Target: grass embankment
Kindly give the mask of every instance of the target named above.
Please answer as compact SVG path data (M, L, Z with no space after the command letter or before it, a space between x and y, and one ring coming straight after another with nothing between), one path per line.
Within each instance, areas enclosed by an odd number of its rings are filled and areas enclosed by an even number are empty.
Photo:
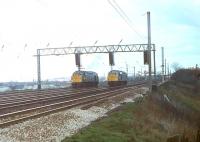
M189 84L185 84L178 82L170 81L160 86L157 93L154 93L153 102L154 102L159 100L158 105L159 103L162 109L163 107L163 111L167 113L167 116L170 120L173 125L172 126L169 130L169 135L182 134L184 133L185 137L188 137L189 141L194 142L197 131L200 127L200 91L197 91L196 86ZM163 102L163 100L160 101L159 98L155 99L155 96L160 96L158 97L162 98L162 95L165 95L169 98L170 102Z
M128 104L123 106L118 110L117 110L108 115L110 116L95 122L88 127L82 130L77 134L68 139L64 141L71 142L127 142L131 142L138 141L136 142L149 141L160 142L164 137L165 139L164 133L160 133L159 130L160 128L156 129L156 127L160 127L159 125L154 127L148 124L152 124L154 120L149 118L149 115L147 110L145 110L145 112L141 109L144 107L140 104L130 103Z
M192 88L188 88L187 86L182 87L178 85L176 85L172 82L173 83L168 83L161 86L156 93L151 94L151 95L146 97L142 102L138 103L129 103L117 109L108 115L109 116L92 123L91 125L83 129L79 132L70 138L66 138L63 142L135 142L166 142L167 137L185 132L190 139L194 139L193 135L196 134L197 129L197 125L200 114L200 94L195 94ZM164 94L168 96L170 102L166 102L163 98Z

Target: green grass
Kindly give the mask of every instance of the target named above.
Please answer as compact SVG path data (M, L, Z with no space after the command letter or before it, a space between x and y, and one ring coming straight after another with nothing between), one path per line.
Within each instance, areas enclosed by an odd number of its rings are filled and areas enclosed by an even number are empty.
M82 130L80 132L69 139L66 141L73 142L108 142L106 141L113 142L124 142L131 141L132 137L135 137L130 135L130 133L132 133L130 128L132 123L134 119L133 117L134 117L131 112L133 107L134 107L134 104L129 104L122 109L125 110L126 108L126 111L121 111L113 113L110 117L105 118L95 123L94 123L90 126L89 127Z
M147 127L145 125L150 121L146 121L147 117L144 116L144 118L138 118L141 116L133 114L136 113L136 114L140 111L139 107L140 109L141 104L130 103L120 108L121 109L114 112L108 117L102 119L93 123L88 127L81 130L81 131L70 138L66 138L63 142L135 142L149 142L151 141L158 142L162 141L164 136L159 132L159 128L156 127L151 130Z
M183 87L179 85L174 86L173 82L170 82L170 86L169 83L163 86L159 89L159 92L162 94L166 94L172 98L174 100L178 102L182 102L180 103L185 106L191 110L196 111L194 112L199 112L200 114L200 96L199 91L197 94L195 91L195 94L191 88L186 86L186 85Z

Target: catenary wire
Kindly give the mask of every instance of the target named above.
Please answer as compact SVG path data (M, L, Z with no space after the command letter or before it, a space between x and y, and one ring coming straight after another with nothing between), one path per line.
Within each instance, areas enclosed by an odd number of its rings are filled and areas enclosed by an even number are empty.
M133 24L130 19L126 14L120 7L119 4L116 4L118 3L114 0L113 0L113 4L110 0L108 0L108 2L114 9L125 22L139 37L143 40L145 39L146 41L146 38L138 33L137 31L133 26Z

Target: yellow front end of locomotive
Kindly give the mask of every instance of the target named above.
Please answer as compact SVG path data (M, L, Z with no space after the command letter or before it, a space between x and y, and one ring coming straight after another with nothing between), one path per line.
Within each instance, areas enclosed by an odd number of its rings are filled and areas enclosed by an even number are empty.
M77 83L78 82L82 82L82 76L78 74L74 74L76 75L73 75L71 81L75 83L76 82Z
M118 76L115 74L109 74L108 77L108 81L118 81Z

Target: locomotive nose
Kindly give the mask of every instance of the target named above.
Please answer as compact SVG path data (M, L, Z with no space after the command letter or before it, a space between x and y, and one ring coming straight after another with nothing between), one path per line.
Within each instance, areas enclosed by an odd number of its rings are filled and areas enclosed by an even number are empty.
M98 78L98 74L92 71L77 71L73 73L71 80L72 87L87 87L98 86L98 82L99 82Z

